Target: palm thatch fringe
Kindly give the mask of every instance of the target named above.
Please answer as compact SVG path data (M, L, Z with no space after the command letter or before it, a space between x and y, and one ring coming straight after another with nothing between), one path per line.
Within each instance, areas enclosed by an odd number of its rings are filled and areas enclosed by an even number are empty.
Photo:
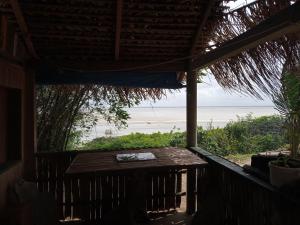
M277 89L280 85L280 78L282 71L284 65L288 66L292 66L296 64L300 61L300 39L295 35L288 35L274 41L270 41L260 45L255 48L245 51L235 56L221 60L208 67L211 72L215 77L219 84L226 89L236 90L242 92L261 98L261 91L267 94L272 93L272 90ZM229 40L234 38L248 30L274 14L290 5L292 1L284 0L264 0L255 2L226 14L220 22L214 25L215 32L211 38L211 42L217 46Z
M55 90L60 93L74 92L78 92L82 90L85 92L88 97L95 94L99 95L100 94L104 100L105 100L112 95L116 96L119 100L125 103L133 99L137 101L150 100L156 101L162 99L166 94L166 90L157 88L138 88L116 87L112 86L94 85L47 85L51 90ZM167 90L170 92L174 92L175 90Z

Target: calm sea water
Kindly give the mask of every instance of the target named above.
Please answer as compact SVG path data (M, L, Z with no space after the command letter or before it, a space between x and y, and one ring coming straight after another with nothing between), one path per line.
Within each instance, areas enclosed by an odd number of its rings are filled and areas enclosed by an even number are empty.
M128 122L128 127L119 131L115 127L108 124L104 121L100 119L98 123L92 131L83 138L86 140L90 140L97 137L110 135L113 136L125 135L133 132L150 133L159 131L162 132L169 132L173 129L174 130L186 131L186 107L164 108L150 108L132 108L128 110L131 117ZM207 128L211 124L215 127L224 127L229 122L238 120L238 117L244 117L251 113L253 117L260 117L258 116L278 114L276 110L272 107L254 107L244 106L238 107L198 107L197 119L198 125Z

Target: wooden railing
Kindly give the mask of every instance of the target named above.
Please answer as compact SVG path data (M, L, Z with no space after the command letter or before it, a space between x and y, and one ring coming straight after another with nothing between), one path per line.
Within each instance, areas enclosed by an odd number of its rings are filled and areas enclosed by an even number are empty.
M76 178L69 178L64 175L66 170L76 155L86 152L94 152L92 151L68 151L64 152L41 152L36 154L36 177L37 185L40 191L52 193L56 198L58 205L59 219L72 218L79 218L88 223L92 223L100 221L103 216L106 213L117 207L125 201L129 191L128 183L130 176L125 174L104 176L105 175L96 175L84 176ZM147 175L146 182L146 199L145 206L148 211L155 211L175 209L180 206L181 202L182 191L182 171L173 169L165 171L157 172Z
M210 220L218 221L217 224L228 225L293 225L300 224L299 220L300 204L296 199L290 196L291 193L282 192L268 183L258 178L243 171L243 168L218 156L212 154L199 148L191 148L190 150L204 159L209 163L208 167L198 172L197 187L197 212L199 220L204 220L201 216L211 217Z

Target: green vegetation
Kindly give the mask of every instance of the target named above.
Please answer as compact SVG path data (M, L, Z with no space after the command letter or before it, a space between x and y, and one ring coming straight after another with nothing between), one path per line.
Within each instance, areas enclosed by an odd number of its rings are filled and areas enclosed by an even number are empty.
M294 158L298 155L299 146L300 142L300 97L299 99L300 93L300 81L298 77L294 73L288 72L289 73L284 73L282 79L281 78L282 85L280 90L276 92L273 96L273 101L276 108L285 119L285 127L287 132L291 153L291 157Z
M238 118L238 121L229 123L223 128L213 128L211 125L208 130L204 130L202 127L198 127L198 145L206 150L218 155L227 156L241 154L248 154L277 149L286 144L287 140L282 128L284 121L282 117L278 116L266 116L254 118L250 115L244 118ZM133 148L165 147L170 146L185 147L185 132L181 132L172 130L170 133L161 133L159 132L150 134L134 133L118 137L101 137L84 144L80 149L110 149Z
M162 89L128 88L122 88L97 85L48 85L46 86L37 86L36 91L37 134L37 145L38 151L62 151L74 148L78 143L82 137L83 133L88 131L96 124L99 119L103 119L117 128L125 128L127 125L127 121L130 117L126 109L138 105L142 100L154 100L159 99L167 92Z

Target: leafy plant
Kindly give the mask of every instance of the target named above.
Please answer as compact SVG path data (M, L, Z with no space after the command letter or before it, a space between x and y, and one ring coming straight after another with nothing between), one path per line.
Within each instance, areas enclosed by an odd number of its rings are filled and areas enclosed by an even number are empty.
M141 100L150 99L155 100L164 95L165 91L160 89L128 88L122 88L93 85L74 85L70 86L62 85L55 85L53 86L38 86L36 91L37 95L36 102L37 119L38 147L38 151L61 151L75 147L83 133L89 131L97 122L99 118L103 118L109 123L113 124L119 129L127 126L127 121L130 117L126 109L138 104Z
M290 148L291 152L291 157L294 158L297 156L299 147L300 135L300 80L296 77L294 73L289 72L284 74L281 80L282 84L280 91L276 92L273 97L273 101L277 110L284 116L286 124L285 128L286 128L289 139Z

